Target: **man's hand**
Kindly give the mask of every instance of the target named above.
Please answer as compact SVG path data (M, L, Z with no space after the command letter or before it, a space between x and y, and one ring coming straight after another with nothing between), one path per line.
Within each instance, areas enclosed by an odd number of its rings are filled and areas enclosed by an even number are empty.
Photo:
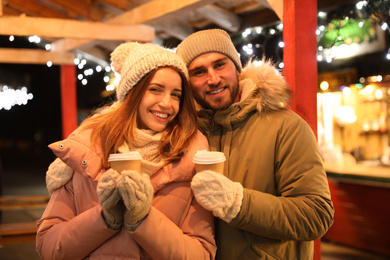
M232 181L223 175L214 171L206 170L198 173L194 176L191 183L191 187L195 195L196 200L205 208L213 212L214 216L218 217L228 223L230 223L238 214L241 208L243 196L243 188L240 183Z

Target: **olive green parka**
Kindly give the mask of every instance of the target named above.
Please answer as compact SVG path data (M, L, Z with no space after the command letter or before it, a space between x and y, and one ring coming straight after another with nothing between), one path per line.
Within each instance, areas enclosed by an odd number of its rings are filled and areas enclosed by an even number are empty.
M239 76L240 84L241 101L222 111L198 110L199 123L210 144L210 149L224 152L227 158L224 175L233 181L241 183L244 188L244 195L240 212L229 224L220 219L216 220L217 259L300 259L313 259L313 241L322 237L333 223L334 209L332 203L326 175L315 136L310 127L299 115L284 107L289 103L290 91L284 79L269 61L263 61L262 65L256 66L254 62L249 62Z

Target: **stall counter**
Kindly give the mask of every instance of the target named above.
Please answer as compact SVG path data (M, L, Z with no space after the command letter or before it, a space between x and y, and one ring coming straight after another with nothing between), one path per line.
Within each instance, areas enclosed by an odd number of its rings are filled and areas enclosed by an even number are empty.
M325 235L323 239L333 242L346 245L390 257L390 171L390 167L384 166L373 166L357 164L333 164L325 163L325 167L328 177L329 185L335 210L334 223Z

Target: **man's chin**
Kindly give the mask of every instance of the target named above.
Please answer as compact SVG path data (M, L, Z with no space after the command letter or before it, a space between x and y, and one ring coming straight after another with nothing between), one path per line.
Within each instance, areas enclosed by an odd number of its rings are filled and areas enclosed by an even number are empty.
M203 108L206 109L215 110L215 111L227 109L233 102L232 100L226 97L217 99L207 98L208 97L204 98L195 97L196 102Z
M210 109L216 111L224 110L230 107L230 106L232 102L204 102L200 104L203 108Z

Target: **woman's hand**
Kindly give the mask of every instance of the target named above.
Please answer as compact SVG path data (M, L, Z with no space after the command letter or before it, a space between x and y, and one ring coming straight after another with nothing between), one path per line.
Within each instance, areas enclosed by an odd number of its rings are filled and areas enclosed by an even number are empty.
M130 231L134 231L147 215L150 210L154 192L153 188L151 184L149 175L132 170L124 170L121 174L117 181L118 190L123 200L126 209L124 217L124 221L126 228Z
M120 175L116 170L112 169L108 169L102 176L98 182L97 191L100 204L103 210L102 214L105 221L108 227L114 230L118 230L122 226L124 217L125 208L120 194L117 188L116 182Z

